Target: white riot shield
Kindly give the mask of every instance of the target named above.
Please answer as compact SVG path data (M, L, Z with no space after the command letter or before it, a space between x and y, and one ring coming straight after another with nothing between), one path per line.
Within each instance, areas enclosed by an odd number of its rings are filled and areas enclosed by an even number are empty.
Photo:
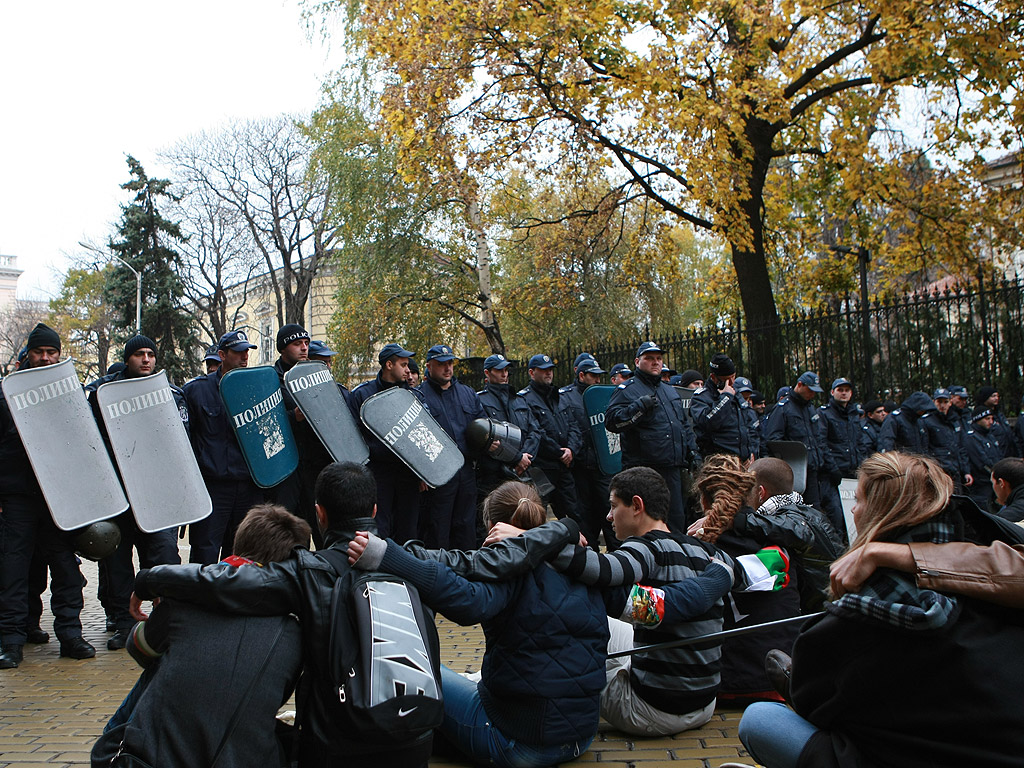
M2 388L16 426L55 524L62 530L73 530L116 516L127 509L128 503L106 449L99 429L70 359L57 364L17 371L3 378Z
M100 386L96 395L102 419L106 428L112 453L120 473L136 522L142 531L149 533L200 521L212 512L212 503L201 474L164 370L150 376L112 381Z

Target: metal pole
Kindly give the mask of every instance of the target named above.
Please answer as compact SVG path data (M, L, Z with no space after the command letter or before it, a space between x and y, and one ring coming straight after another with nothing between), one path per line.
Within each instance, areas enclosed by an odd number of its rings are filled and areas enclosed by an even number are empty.
M869 299L867 283L867 266L870 256L868 249L859 246L858 255L862 316L862 338L867 394L872 397L876 396L873 378L873 354L870 327Z
M137 283L137 291L136 302L137 306L136 319L136 331L137 335L141 335L141 286L142 278L140 273L128 263L117 255L112 253L111 256L119 261L135 275Z

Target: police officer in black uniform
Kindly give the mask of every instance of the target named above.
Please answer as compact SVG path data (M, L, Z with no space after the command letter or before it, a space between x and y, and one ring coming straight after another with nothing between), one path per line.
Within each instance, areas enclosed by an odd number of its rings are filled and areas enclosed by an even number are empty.
M218 352L222 365L214 372L187 382L183 388L190 419L190 436L194 452L214 508L208 518L189 525L190 563L211 564L232 553L235 529L251 508L265 500L264 492L253 482L219 391L220 381L230 371L240 367L247 367L249 350L256 348L241 329L223 334L218 343Z
M60 642L60 655L77 659L92 658L95 654L94 647L83 639L80 615L83 605L83 580L75 553L72 535L57 528L47 505L4 396L0 393L0 669L16 668L22 661L29 611L29 575L33 556L36 552L49 568L51 581L51 608L54 615L54 630ZM57 332L40 322L28 336L26 356L20 368L33 368L60 362L61 341Z
M1017 443L1016 437L1006 417L1001 410L1000 403L1001 397L997 388L992 386L983 386L978 389L975 402L978 406L988 408L993 414L993 425L991 429L991 434L1003 451L1005 457L1019 457L1021 453L1021 448Z
M581 450L582 436L578 426L561 402L559 390L553 386L553 373L554 363L549 355L537 354L531 357L528 364L529 384L517 393L529 405L541 434L539 450L534 462L535 467L541 470L554 487L548 500L556 516L560 519L567 516L581 524L575 485L571 470L576 455Z
M113 519L120 531L121 539L116 551L99 562L99 576L104 606L109 620L113 622L115 634L108 639L107 647L110 651L124 648L135 622L129 611L129 600L134 587L135 573L133 561L133 549L138 549L140 566L145 569L160 564L180 564L176 527L145 534L138 526L130 509ZM105 375L85 387L95 417L109 449L109 438L100 412L97 394L99 387L106 383L152 375L156 367L156 343L144 335L137 335L126 342L122 356L126 367L117 373ZM189 415L183 391L173 384L169 386L180 417L187 434L189 427Z
M973 482L967 490L968 495L985 511L992 511L994 497L991 480L992 469L997 462L1004 458L1002 448L992 434L992 426L994 422L994 415L989 407L979 406L972 411L972 429L967 434L965 439L969 462L969 467Z
M810 370L800 375L788 395L783 397L769 415L767 422L766 441L786 440L800 442L807 448L807 463L806 486L802 496L808 505L823 511L819 485L822 476L829 477L834 470L834 465L828 452L825 448L821 432L819 410L812 405L815 394L823 392L818 375Z
M351 391L350 406L369 450L368 467L376 479L377 502L376 521L379 535L403 542L419 537L418 525L419 521L420 491L425 487L421 480L360 421L359 411L365 401L379 392L396 387L408 388L410 362L415 353L395 343L388 343L378 353L379 371L375 379L360 384Z
M691 400L690 410L696 442L702 456L725 453L737 456L744 462L752 461L754 452L752 447L750 422L742 407L742 399L735 388L736 368L732 360L723 353L717 353L711 359L709 366L710 373L703 388L696 390Z
M469 423L478 418L486 418L486 414L475 390L454 378L454 352L448 345L441 344L430 347L427 354L425 379L415 391L445 432L456 442L464 457L464 464L453 478L443 485L425 492L422 499L420 519L420 536L429 548L473 550L477 542L476 520L477 496L474 462L477 453L468 446L465 433Z
M965 386L953 384L947 387L950 395L950 402L951 404L949 413L950 417L960 422L965 436L972 427L971 412L968 406L968 399L969 395Z
M486 357L484 364L485 387L476 393L489 419L513 424L520 429L522 440L518 460L513 464L503 464L487 454L478 458L476 468L478 505L499 485L508 480L521 478L533 463L539 450L541 435L531 410L524 398L511 390L508 383L509 369L512 363L499 353Z
M686 533L686 503L682 480L682 469L700 462L692 427L685 415L680 396L672 386L661 381L663 350L653 341L644 341L637 350L634 376L615 390L606 411L605 428L621 435L623 468L646 465L658 472L667 483L670 493L669 528L676 532Z
M951 400L949 390L940 387L933 394L934 411L930 411L921 417L929 436L929 452L953 481L957 494L974 483L970 472L970 463L966 451L966 434L959 419L951 414Z
M935 409L934 403L927 393L918 391L913 393L895 410L890 413L883 423L879 439L879 450L883 452L895 450L928 455L928 432L920 418L926 413Z
M831 469L828 477L824 478L820 488L824 510L830 521L845 541L846 537L846 528L838 486L843 478L854 478L858 468L864 457L861 446L862 434L860 414L852 402L852 382L843 376L832 381L830 401L820 408L821 426L825 450L829 453Z
M860 438L861 456L865 458L879 451L879 442L882 425L887 415L883 403L878 400L869 400L862 405L865 415L861 423L861 434Z
M575 455L572 467L572 473L575 483L582 532L588 543L595 550L599 548L599 535L603 530L608 550L614 550L620 544L608 519L610 475L605 474L600 467L597 453L586 412L583 395L588 387L600 383L601 377L605 372L594 358L586 358L577 363L575 370L576 380L571 384L559 389L559 396L569 415L574 419L582 437L579 453Z

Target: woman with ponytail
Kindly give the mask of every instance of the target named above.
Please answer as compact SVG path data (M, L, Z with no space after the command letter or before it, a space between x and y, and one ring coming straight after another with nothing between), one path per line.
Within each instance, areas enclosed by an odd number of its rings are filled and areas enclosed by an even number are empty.
M1024 711L1018 703L1024 680L1024 633L1020 611L967 597L941 593L919 586L913 574L880 567L859 586L828 604L826 614L805 623L792 650L791 708L775 703L757 703L745 710L739 736L755 761L767 768L870 768L885 766L924 768L1020 765L1024 749ZM852 558L872 542L943 544L957 540L989 545L1001 529L970 503L952 498L953 483L933 459L918 455L889 452L872 455L860 467L853 515L858 534L850 549Z
M481 623L487 643L478 684L443 666L442 673L445 719L438 732L473 764L523 768L549 766L570 760L585 752L597 732L601 691L604 687L608 624L600 591L576 582L542 562L518 577L489 583L468 580L437 559L422 560L390 541L359 535L350 546L349 556L359 568L381 570L402 576L417 587L423 602L461 625ZM533 486L510 481L493 490L483 504L484 524L506 523L529 532L545 523L547 512ZM563 520L556 525L574 527Z

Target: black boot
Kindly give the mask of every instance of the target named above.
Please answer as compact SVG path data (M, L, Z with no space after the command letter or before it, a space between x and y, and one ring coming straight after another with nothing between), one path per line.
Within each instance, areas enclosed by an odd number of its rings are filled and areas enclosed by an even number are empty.
M6 645L0 653L0 669L8 669L17 668L23 659L23 645Z
M773 649L766 654L765 663L766 676L776 690L786 702L790 704L790 684L792 669L792 658L781 650Z
M60 641L60 657L67 657L77 659L86 659L95 657L95 648L81 637L76 637Z
M49 642L49 634L36 625L36 626L27 630L26 634L27 636L26 641L31 644L44 644Z

